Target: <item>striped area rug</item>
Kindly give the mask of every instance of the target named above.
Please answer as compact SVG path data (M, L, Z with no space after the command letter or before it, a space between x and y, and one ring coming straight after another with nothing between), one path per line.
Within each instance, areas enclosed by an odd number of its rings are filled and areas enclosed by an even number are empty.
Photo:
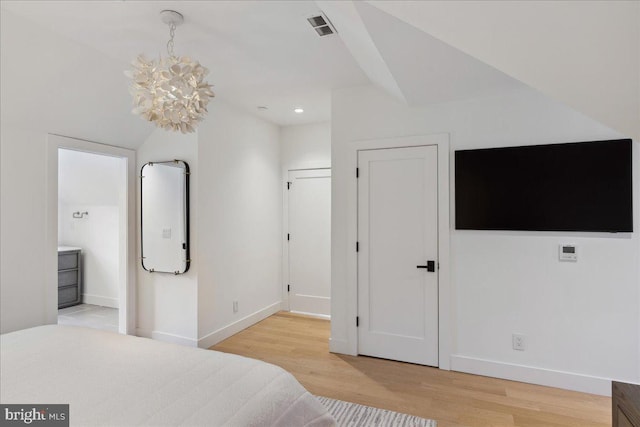
M426 419L411 415L367 406L320 396L316 396L319 400L328 410L331 415L336 419L338 427L436 427L437 423L433 420Z

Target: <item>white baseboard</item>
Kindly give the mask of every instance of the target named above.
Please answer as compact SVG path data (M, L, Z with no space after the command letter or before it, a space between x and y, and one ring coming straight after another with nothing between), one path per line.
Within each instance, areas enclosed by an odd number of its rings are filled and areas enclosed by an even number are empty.
M199 339L197 345L201 348L208 348L222 341L264 319L281 310L281 302L276 302L241 319L204 336Z
M349 350L349 346L347 340L341 340L330 338L329 341L329 351L332 353L344 354L349 355L355 355Z
M136 328L136 336L154 339L155 340L177 344L190 347L196 347L198 342L194 339L178 335L157 331L152 331Z
M105 307L118 308L119 306L119 302L118 298L114 298L95 295L87 294L82 294L82 299L83 303L88 304L96 305Z
M611 379L568 372L514 364L476 358L459 355L451 355L451 370L480 375L542 385L600 395L611 396Z
M315 313L291 310L290 313L305 315L305 316L317 318L321 319L330 320L332 316L328 315Z

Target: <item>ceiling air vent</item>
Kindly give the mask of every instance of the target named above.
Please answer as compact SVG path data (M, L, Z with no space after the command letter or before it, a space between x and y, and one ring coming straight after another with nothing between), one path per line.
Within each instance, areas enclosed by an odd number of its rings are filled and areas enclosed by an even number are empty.
M307 18L308 21L314 29L318 34L320 36L325 36L333 34L337 32L327 17L321 12L318 14Z

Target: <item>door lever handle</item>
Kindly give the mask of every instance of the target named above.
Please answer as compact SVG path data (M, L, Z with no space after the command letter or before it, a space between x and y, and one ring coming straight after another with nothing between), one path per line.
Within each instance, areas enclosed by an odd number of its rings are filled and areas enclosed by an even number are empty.
M435 272L435 261L427 261L427 264L425 265L418 265L417 268L421 268L425 269L429 272Z

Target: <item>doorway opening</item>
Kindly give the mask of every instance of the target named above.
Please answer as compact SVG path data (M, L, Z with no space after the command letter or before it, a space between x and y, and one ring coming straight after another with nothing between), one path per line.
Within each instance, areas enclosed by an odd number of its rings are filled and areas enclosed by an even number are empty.
M122 233L121 229L126 223L126 159L117 157L60 148L58 152L58 324L81 326L118 332L119 328L120 286L121 270L127 266L121 264L119 237Z
M135 224L136 208L135 151L57 135L48 135L47 174L47 220L46 229L47 253L47 315L50 323L72 324L110 330L125 334L135 334L135 266Z

